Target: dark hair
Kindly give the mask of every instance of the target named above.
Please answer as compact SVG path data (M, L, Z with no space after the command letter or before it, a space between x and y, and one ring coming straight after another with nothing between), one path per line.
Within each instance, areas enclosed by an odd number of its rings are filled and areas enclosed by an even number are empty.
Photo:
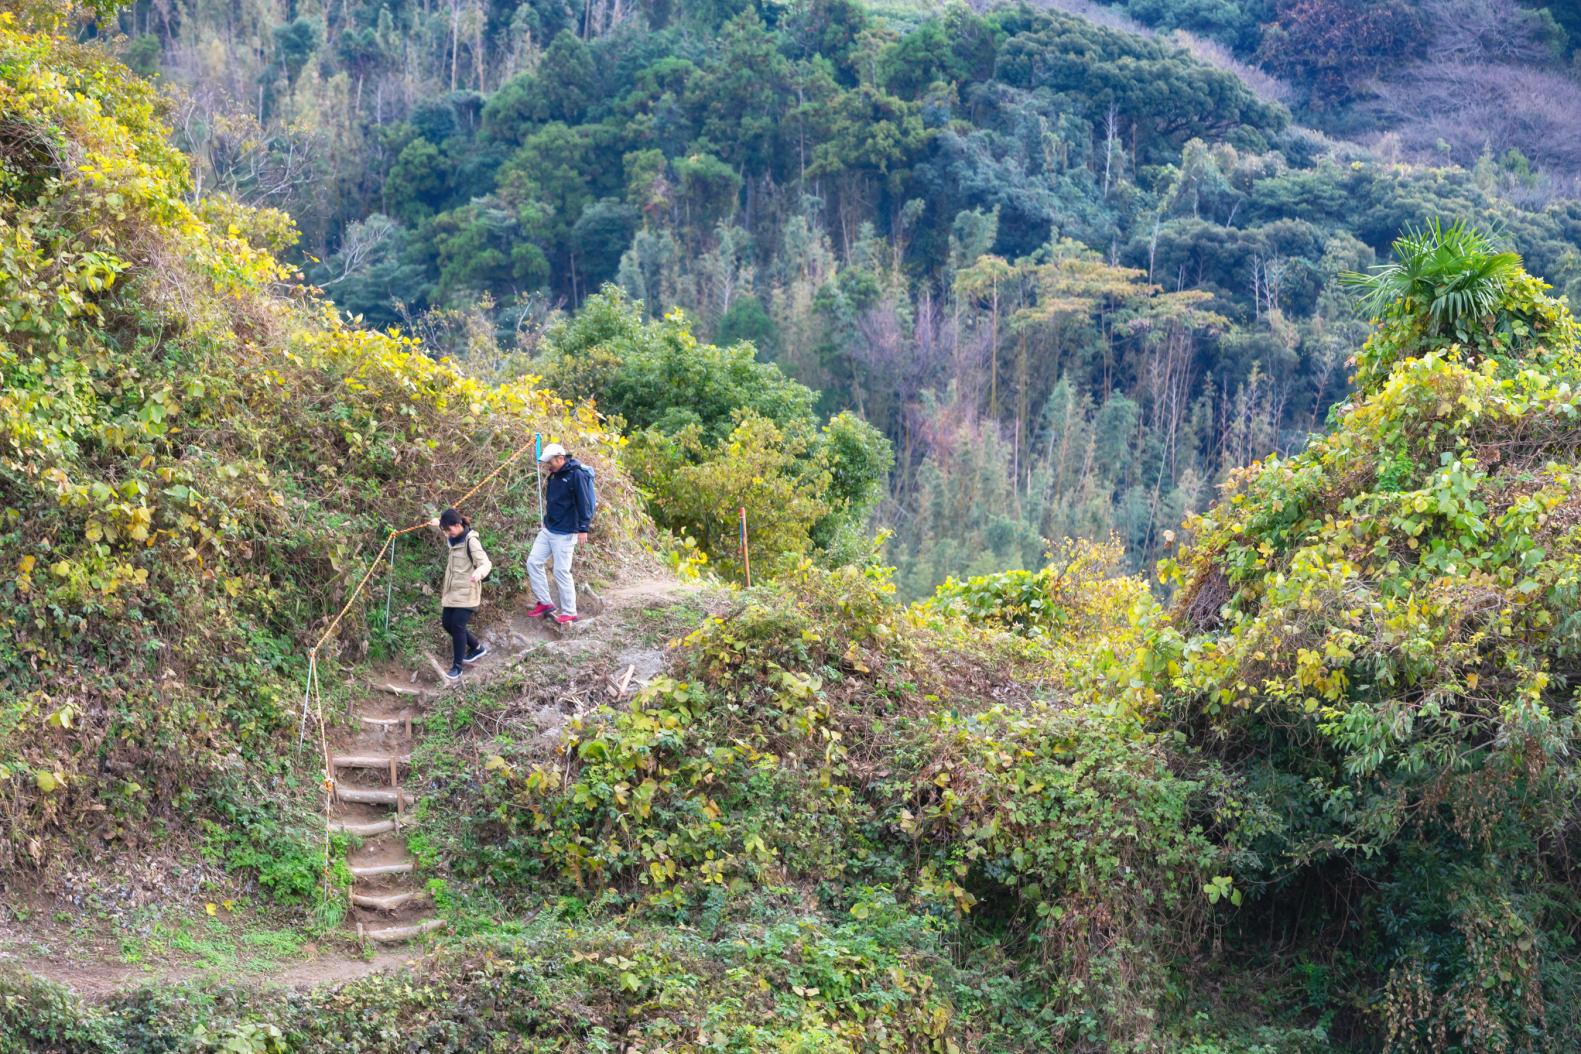
M457 525L461 525L470 528L471 524L470 518L463 515L453 508L446 508L439 517L440 526L446 528Z

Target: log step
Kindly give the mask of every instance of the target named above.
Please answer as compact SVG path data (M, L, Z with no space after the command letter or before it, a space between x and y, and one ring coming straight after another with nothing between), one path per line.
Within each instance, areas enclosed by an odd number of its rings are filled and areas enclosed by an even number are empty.
M393 911L413 903L425 903L428 899L428 892L424 890L413 890L392 893L384 895L366 894L353 892L351 896L352 903L357 906L380 911Z
M341 801L364 804L380 804L394 806L399 802L403 807L415 804L415 798L405 791L388 788L369 788L345 786L337 786L336 795Z
M407 717L379 718L375 717L363 716L358 719L365 725L382 731L399 730L409 732L411 723L418 718Z
M361 768L387 770L392 763L409 766L411 759L410 754L394 756L384 755L342 755L333 757L333 764L338 768Z
M362 823L332 822L328 825L331 834L341 834L367 838L396 831L411 824L398 824L394 818L385 820Z
M412 873L416 867L412 861L372 865L350 865L349 870L354 877L360 879Z
M430 696L431 692L423 688L409 685L401 685L388 681L381 682L370 682L370 686L375 690L402 697L415 698L424 698Z
M358 927L358 935L360 939L366 939L381 943L398 943L414 939L445 926L444 920L437 918L430 918L411 925L386 927L378 930L367 929L359 922Z

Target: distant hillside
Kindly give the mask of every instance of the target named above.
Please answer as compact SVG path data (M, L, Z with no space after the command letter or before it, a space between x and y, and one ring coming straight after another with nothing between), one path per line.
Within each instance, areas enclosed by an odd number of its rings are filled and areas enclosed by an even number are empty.
M1525 194L1538 198L1574 194L1581 178L1581 67L1574 59L1581 44L1581 10L1575 4L1542 0L1262 0L1209 4L1180 0L1055 0L1058 7L1105 7L1162 31L1182 31L1227 49L1260 75L1279 79L1282 97L1305 123L1376 145L1380 151L1426 161L1438 157L1469 167L1478 164L1505 169Z
M906 595L922 596L947 575L1038 565L1048 538L1121 536L1133 568L1157 558L1163 531L1205 504L1227 472L1266 450L1298 447L1344 387L1344 357L1365 331L1332 275L1373 261L1400 229L1435 216L1467 216L1504 233L1559 289L1581 288L1581 213L1557 156L1576 141L1549 22L1504 0L1480 0L1453 17L1403 2L1163 4L934 7L809 0L777 4L483 2L335 4L286 16L267 4L244 5L223 22L201 3L139 1L122 12L111 48L168 90L178 140L198 157L201 183L287 210L305 232L299 263L341 307L463 355L484 330L521 363L540 353L552 321L613 282L655 318L680 308L704 341L751 344L755 355L822 393L820 415L851 409L880 429L897 453L882 515Z

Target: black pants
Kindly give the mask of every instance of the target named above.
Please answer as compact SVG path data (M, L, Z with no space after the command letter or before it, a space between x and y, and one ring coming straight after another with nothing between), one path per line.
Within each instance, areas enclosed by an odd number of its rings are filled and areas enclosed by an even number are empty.
M467 628L467 624L475 612L476 608L444 607L442 611L442 625L451 638L453 645L453 666L460 669L466 655L478 649L479 643L477 639Z

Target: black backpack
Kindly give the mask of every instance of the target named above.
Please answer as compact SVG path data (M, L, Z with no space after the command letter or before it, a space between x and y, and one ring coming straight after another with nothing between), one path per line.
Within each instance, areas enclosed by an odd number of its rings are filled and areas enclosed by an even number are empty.
M474 569L476 569L476 562L471 550L471 543L474 539L475 532L469 530L465 544L467 547L467 554ZM492 576L493 569L492 563L489 572L483 576L481 582L487 582Z
M582 470L587 474L589 481L589 488L592 495L592 508L589 512L589 520L595 513L598 505L596 482L596 472L589 466L579 463Z

